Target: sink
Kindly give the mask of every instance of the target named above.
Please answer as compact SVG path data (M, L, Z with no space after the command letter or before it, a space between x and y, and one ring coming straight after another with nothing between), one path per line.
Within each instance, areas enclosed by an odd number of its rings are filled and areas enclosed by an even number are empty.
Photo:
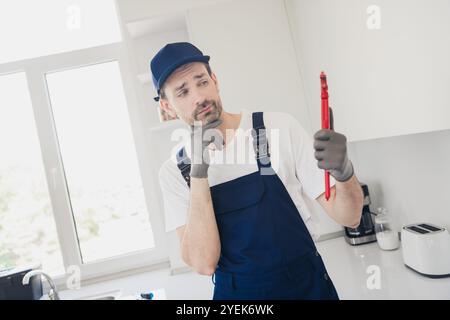
M115 290L96 291L90 290L81 290L85 292L80 292L73 290L68 290L60 292L60 296L62 300L143 300L139 294L128 293L124 293L120 288ZM145 290L145 292L151 292L155 295L152 300L166 300L166 294L164 288ZM41 298L46 301L47 299L45 296Z
M99 297L88 299L89 300L114 300L117 298L113 296L101 296L103 297Z
M117 291L110 291L101 293L93 294L85 296L78 297L77 300L114 300L118 299L121 295L123 293L119 290L115 290Z

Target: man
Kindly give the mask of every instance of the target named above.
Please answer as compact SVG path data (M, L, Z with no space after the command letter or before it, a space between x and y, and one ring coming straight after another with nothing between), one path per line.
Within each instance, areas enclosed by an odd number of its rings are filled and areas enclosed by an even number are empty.
M214 299L338 299L338 295L312 239L314 232L313 220L304 200L306 196L317 200L332 219L345 226L355 227L359 225L363 202L362 191L354 173L352 164L347 156L345 136L331 130L320 130L315 134L314 148L310 137L292 116L281 112L252 113L244 110L239 114L228 113L223 108L219 92L219 83L209 64L209 58L189 42L170 43L159 51L151 61L151 69L160 107L171 116L177 116L191 127L191 140L177 154L177 158L166 161L161 168L159 177L164 199L166 222L166 231L177 230L183 260L200 274L212 276L214 285ZM251 147L253 161L227 163L212 160L220 158L232 159L236 149L239 154L246 145ZM322 168L330 171L331 198L327 201L324 195L324 172ZM237 146L239 141L248 142L243 144Z

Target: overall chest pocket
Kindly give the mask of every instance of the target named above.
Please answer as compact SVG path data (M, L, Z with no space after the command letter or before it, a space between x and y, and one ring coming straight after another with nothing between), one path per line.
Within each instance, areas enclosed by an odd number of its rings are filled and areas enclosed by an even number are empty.
M245 210L250 207L254 206L260 202L265 192L265 185L260 173L258 171L253 173L240 177L231 181L227 182L211 187L211 195L215 214L219 216L222 215Z

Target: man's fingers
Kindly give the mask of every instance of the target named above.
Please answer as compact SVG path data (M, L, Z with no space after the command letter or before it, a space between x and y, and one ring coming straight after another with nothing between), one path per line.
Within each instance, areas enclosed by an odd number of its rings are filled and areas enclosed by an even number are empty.
M315 133L314 138L315 140L319 140L326 141L330 139L332 132L331 130L325 129L321 129Z
M192 131L197 130L205 130L215 128L219 126L223 121L220 119L216 119L216 120L209 122L205 124L202 124L202 122L197 120L192 124L191 123L190 127Z
M204 129L207 130L205 129L215 128L219 126L223 121L221 119L217 119L213 121L206 124L205 123Z
M208 143L206 144L214 143L214 144L217 148L221 148L223 145L223 138L222 134L219 130L215 129L218 126L222 123L222 119L218 119L205 125L203 129L203 140Z
M321 169L327 169L325 165L325 164L324 160L320 160L319 162L318 160L318 167Z
M335 170L336 168L336 164L333 163L326 160L320 160L322 161L318 161L318 166L320 169L327 170Z
M320 151L324 150L326 148L327 142L328 141L316 140L315 140L313 145L315 150Z
M222 150L223 146L223 138L221 134L217 135L215 135L211 138L214 138L212 139L212 143L216 146L217 149Z
M314 154L315 158L319 161L323 160L324 156L324 152L322 151L316 151Z

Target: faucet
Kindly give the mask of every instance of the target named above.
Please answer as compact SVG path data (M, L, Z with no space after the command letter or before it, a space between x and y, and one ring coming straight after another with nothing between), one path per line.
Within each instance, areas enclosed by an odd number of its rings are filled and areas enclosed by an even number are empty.
M41 270L32 270L25 274L22 280L22 284L24 285L28 285L29 283L30 278L36 275L40 275L45 277L49 284L51 288L48 294L49 299L52 300L60 300L56 287L51 277L47 274Z

